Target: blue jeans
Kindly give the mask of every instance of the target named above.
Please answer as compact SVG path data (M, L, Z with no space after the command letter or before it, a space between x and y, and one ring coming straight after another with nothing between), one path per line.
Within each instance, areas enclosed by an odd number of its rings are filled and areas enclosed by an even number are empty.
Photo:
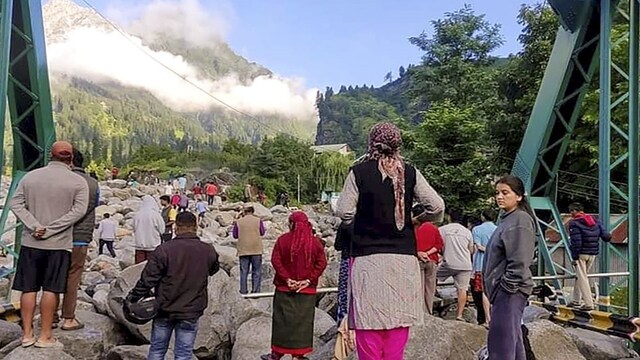
M240 256L239 260L240 272L240 294L247 294L247 282L249 270L251 266L252 280L252 293L256 293L260 292L261 284L261 275L262 255L251 255L247 256Z
M165 318L156 318L153 322L151 338L151 343L147 360L164 360L172 334L175 328L175 344L174 346L175 360L191 360L193 357L193 348L196 338L198 326L198 320L172 320Z

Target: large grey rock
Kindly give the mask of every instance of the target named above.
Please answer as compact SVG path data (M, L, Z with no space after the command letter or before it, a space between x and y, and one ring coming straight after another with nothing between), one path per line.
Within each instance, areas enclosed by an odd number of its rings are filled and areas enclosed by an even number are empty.
M124 329L113 320L106 316L91 312L83 311L76 311L76 318L86 326L82 329L73 331L64 331L59 328L54 331L54 335L58 340L64 344L64 351L72 356L77 360L96 360L103 359L109 350L114 347L125 343L125 336Z
M335 352L336 339L335 338L316 349L314 349L314 352L307 356L311 360L326 360L333 359Z
M578 328L567 328L566 331L572 339L583 356L590 360L615 360L629 357L633 357L634 354L628 349L624 340L620 338L613 337L596 332Z
M82 285L87 286L96 285L103 282L105 278L100 272L94 271L90 271L86 272L83 272L81 282Z
M109 291L105 290L99 290L94 293L92 300L92 303L98 313L106 315L111 315L114 313L110 312L108 301L109 295Z
M220 212L222 213L218 213L215 217L215 220L222 226L224 227L232 225L235 219L235 214L230 212Z
M111 215L115 214L117 211L116 207L104 205L99 205L101 206L96 207L95 211L96 213L96 218L98 222L104 218L104 214L108 213Z
M127 181L119 179L114 179L116 180L110 180L106 183L109 188L116 189L123 189L127 187Z
M22 334L22 330L20 326L14 323L8 322L0 319L0 347L3 347L12 342L21 338Z
M18 347L7 355L3 360L77 360L73 357L62 350L52 349L40 349L33 347L26 348Z
M555 360L560 359L583 360L585 359L574 343L571 338L563 328L548 321L543 320L530 323L526 325L529 330L529 338L532 348L537 360Z
M236 249L231 247L226 246L214 245L215 249L219 256L220 267L229 273L233 267L237 266L239 262Z
M525 324L528 323L541 320L549 320L552 314L547 310L543 308L536 306L527 306L524 311L523 316L523 321Z
M124 317L122 306L124 300L139 279L146 262L131 266L122 271L119 277L113 283L108 295L108 306L110 311L113 315L115 320L120 324L126 327L133 336L139 340L145 342L149 342L151 330L151 322L144 325L138 325L128 322Z
M336 321L328 314L324 311L320 309L316 308L314 316L314 336L319 338L325 335L331 330L336 327Z
M260 203L252 202L254 203L250 203L246 205L248 206L252 206L255 210L254 214L259 217L263 220L265 221L270 220L274 217L271 211Z
M475 354L484 344L486 340L486 329L476 325L460 322L452 321L448 321L432 316L426 315L424 323L411 329L409 342L405 351L405 359L410 360L439 360L443 359L452 360L474 360ZM425 344L429 344L428 351L425 351Z
M149 345L136 346L130 345L124 345L118 346L110 350L106 357L106 360L146 360L149 350ZM165 359L173 359L174 357L173 349L169 348L166 354ZM196 360L195 355L192 360Z
M259 359L261 354L269 353L270 349L271 333L271 317L263 316L259 316L251 319L241 325L237 332L235 342L233 346L231 359L236 360Z

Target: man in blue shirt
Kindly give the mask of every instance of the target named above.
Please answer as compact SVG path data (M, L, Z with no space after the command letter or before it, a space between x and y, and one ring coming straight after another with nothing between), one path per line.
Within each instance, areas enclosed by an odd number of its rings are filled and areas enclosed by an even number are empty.
M496 211L492 209L486 209L481 213L482 224L477 226L472 229L472 235L475 249L473 261L473 269L474 275L472 281L472 296L477 309L477 319L478 323L487 326L490 321L490 306L489 301L482 288L482 272L486 249L493 233L497 227L494 222L496 218Z

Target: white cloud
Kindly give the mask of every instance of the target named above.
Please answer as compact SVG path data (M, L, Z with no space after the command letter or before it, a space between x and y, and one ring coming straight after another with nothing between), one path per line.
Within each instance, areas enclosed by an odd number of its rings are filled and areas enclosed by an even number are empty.
M221 1L217 1L206 10L201 4L199 0L155 0L141 7L139 16L131 21L126 28L134 34L140 35L143 39L153 41L166 34L182 39L191 45L200 46L207 46L212 45L224 39L230 28L230 19L234 16L231 6Z
M315 104L316 89L305 89L303 79L289 79L276 76L260 76L247 85L240 82L234 74L216 81L199 76L197 69L188 63L183 57L163 51L155 51L145 46L140 38L131 36L126 37L117 32L91 28L76 28L67 34L64 41L48 45L49 66L52 73L60 73L97 82L116 82L123 85L146 89L166 105L178 111L203 111L215 106L223 106L212 98L150 58L148 54L202 89L237 109L254 114L263 113L276 113L295 119L317 119ZM158 1L152 4L161 4L156 8L146 7L137 23L148 26L145 38L163 28L175 30L175 34L201 42L207 42L222 34L218 29L205 30L205 21L209 21L205 12L199 13L202 9L196 0L184 0L180 2ZM169 10L174 10L183 6L181 11L175 11L171 17ZM188 37L190 30L195 37Z

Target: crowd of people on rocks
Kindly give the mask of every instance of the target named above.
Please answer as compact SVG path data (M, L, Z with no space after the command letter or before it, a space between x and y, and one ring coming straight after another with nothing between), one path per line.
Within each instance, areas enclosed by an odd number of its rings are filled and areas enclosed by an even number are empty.
M341 360L355 350L360 360L402 360L412 326L420 324L428 313L433 315L437 281L452 278L458 297L457 320L462 321L469 289L478 310L478 323L488 328L488 350L490 359L526 359L521 326L523 312L534 285L530 268L533 261L537 226L521 179L508 174L495 182L495 199L498 209L486 208L477 224L467 224L457 209L445 209L445 202L420 171L400 157L401 136L396 125L381 122L371 129L367 155L350 169L334 212L341 220L334 244L340 255L337 320L340 329L335 358ZM75 316L77 293L89 246L93 239L100 194L99 182L83 171L83 156L69 142L59 141L52 145L49 164L24 175L9 206L24 226L13 289L21 292L22 347L61 348L53 333L62 296L62 330L71 331L85 327ZM220 268L216 248L197 237L208 210L220 193L214 182L197 183L188 191L184 174L169 179L159 200L145 194L132 221L136 264L146 262L141 277L127 297L123 310L132 316L150 297L153 301L151 344L147 359L164 359L172 337L175 333L175 359L191 359L199 320L208 304L207 282ZM275 272L270 352L261 356L262 360L278 360L288 355L301 360L313 351L314 316L318 283L327 265L324 241L316 234L306 213L296 210L289 215L288 231L277 238L270 260ZM240 271L240 294L259 293L262 285L263 237L268 229L249 203L233 223L232 236L236 240ZM609 233L577 203L571 205L571 250L578 276L573 306L594 309L586 275L597 253L599 239L610 240ZM117 224L107 212L97 225L100 255L105 248L115 258L114 243L118 236ZM37 294L40 290L41 327L38 335L33 327ZM245 200L261 200L248 184L245 190ZM276 202L288 206L289 194L280 193ZM188 192L193 196L196 206L190 206Z

